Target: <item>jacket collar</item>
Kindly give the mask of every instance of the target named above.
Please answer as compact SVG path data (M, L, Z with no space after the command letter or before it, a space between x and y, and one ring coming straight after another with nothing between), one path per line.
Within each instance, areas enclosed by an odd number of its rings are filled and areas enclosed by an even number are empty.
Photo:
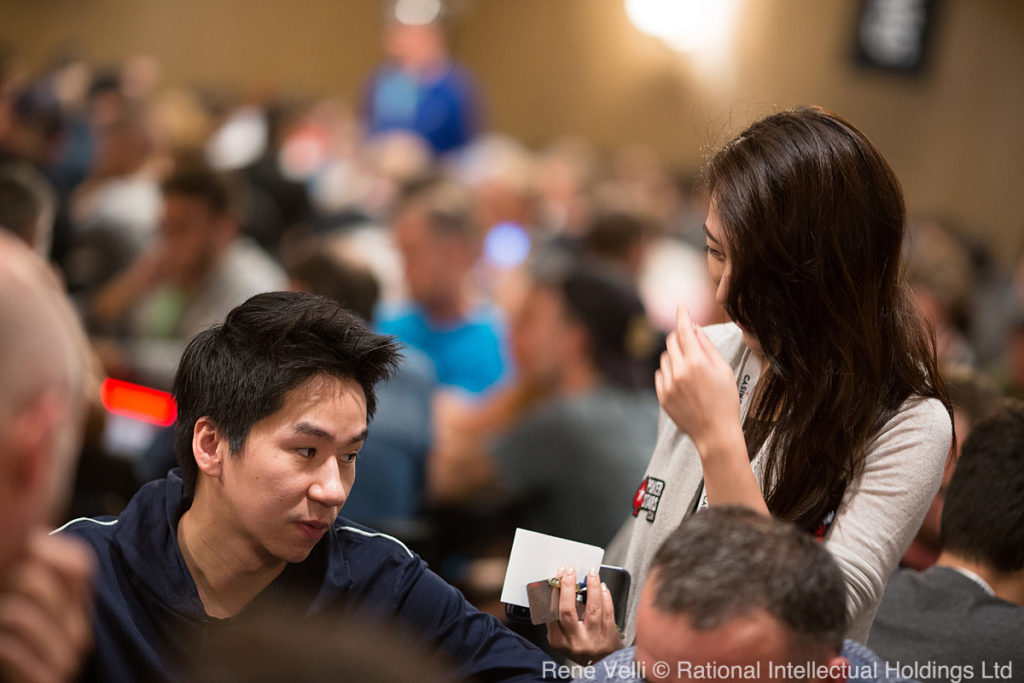
M166 478L145 484L133 498L120 517L113 536L114 551L119 553L128 571L128 580L151 603L174 616L193 622L208 621L207 615L196 586L178 546L177 526L181 516L192 504L192 497L183 495L183 482L176 467ZM303 610L316 611L339 602L347 592L352 580L343 536L336 522L303 562L289 565L246 609L285 595L290 603L301 599Z

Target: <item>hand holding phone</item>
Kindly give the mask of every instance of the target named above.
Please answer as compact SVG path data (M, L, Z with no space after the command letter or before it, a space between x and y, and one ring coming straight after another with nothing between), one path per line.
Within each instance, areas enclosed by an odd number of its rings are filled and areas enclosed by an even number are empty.
M576 586L576 571L570 567L561 575L561 587L558 594L558 619L548 623L548 639L551 646L563 652L576 661L587 664L607 655L623 646L620 627L616 625L616 607L608 584L602 582L598 572L588 573L586 580L587 597L581 618L577 609L578 597L575 590L567 590L567 586ZM619 597L618 604L624 606L629 582L615 582L623 592ZM628 578L627 573L620 568L616 568ZM624 616L624 609L619 606L619 612Z

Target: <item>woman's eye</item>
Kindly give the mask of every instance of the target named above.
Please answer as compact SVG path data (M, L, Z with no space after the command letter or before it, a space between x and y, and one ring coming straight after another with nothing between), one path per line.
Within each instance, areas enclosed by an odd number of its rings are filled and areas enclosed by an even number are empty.
M316 448L308 447L304 447L296 449L297 453L306 458L311 458L315 456L316 452Z
M722 253L718 250L706 244L704 247L704 253L718 259L724 258L723 257Z

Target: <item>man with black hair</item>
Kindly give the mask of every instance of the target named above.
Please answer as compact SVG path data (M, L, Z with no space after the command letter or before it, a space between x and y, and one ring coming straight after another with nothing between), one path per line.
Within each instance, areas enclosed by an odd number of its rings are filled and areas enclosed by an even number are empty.
M483 680L541 680L544 655L470 605L397 540L337 517L355 480L355 462L375 409L375 386L393 372L400 358L394 339L374 334L336 303L310 294L277 292L256 295L230 313L224 323L199 333L187 346L173 385L178 411L175 450L181 469L143 487L118 519L71 521L63 530L89 541L100 555L95 655L86 677L104 681L179 680L182 667L200 653L210 630L228 628L283 598L308 614L335 612L398 621L419 638L446 653L461 667L460 673Z
M1014 681L1024 673L1024 403L1008 402L1001 411L976 425L966 440L945 497L940 530L941 552L935 565L924 572L902 569L891 576L867 643L891 663L918 666L922 680L949 680L959 673L963 678L1000 677L999 672L1012 670Z
M686 520L657 550L637 608L635 646L618 651L585 670L581 679L623 683L646 681L683 681L693 679L823 681L901 681L875 655L862 645L843 639L848 624L843 577L828 551L810 535L787 523L736 505L703 509ZM609 608L610 598L601 607L589 608L584 618L600 620L602 608ZM576 581L571 568L562 580ZM601 590L595 580L587 591Z

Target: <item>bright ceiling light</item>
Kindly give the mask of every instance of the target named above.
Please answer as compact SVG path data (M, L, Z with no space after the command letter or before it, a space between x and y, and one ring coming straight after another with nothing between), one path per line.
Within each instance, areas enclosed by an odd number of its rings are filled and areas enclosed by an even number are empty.
M625 0L625 6L628 17L638 29L661 40L675 50L692 52L728 39L737 2L733 0Z
M393 11L395 19L400 23L408 25L425 25L435 22L441 15L443 8L440 0L399 0L395 3Z

